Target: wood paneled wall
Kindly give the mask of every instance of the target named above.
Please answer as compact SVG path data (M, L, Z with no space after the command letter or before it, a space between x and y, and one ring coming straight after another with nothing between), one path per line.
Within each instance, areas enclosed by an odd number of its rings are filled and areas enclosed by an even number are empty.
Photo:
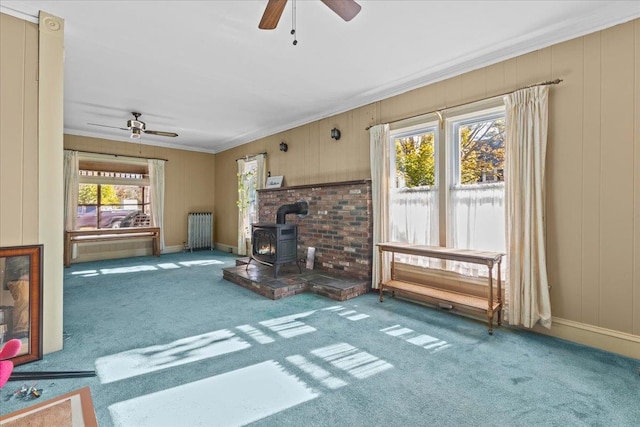
M547 251L553 316L557 318L618 332L627 339L640 343L640 20L636 20L489 66L325 119L243 145L216 155L216 189L218 209L225 211L217 223L217 241L235 247L237 216L236 209L235 158L267 150L267 166L273 175L285 175L285 185L308 184L370 178L368 125L392 121L462 103L470 102L497 95L542 81L561 78L564 82L550 88L550 122L547 158ZM334 125L342 131L341 141L330 140L329 132ZM289 152L283 153L277 149L281 140L289 143Z
M0 76L0 87L2 94L0 100L0 246L8 246L34 244L40 243L38 235L38 137L37 133L38 113L38 86L37 82L38 62L38 26L4 14L0 14L0 62L2 69Z
M0 118L0 246L16 246L41 244L45 247L42 262L43 276L42 280L43 290L42 337L43 351L47 353L62 349L62 303L63 297L62 264L62 165L55 161L62 158L62 132L63 60L64 20L42 13L40 18L46 20L50 25L39 26L5 14L0 14ZM38 102L44 98L48 102Z

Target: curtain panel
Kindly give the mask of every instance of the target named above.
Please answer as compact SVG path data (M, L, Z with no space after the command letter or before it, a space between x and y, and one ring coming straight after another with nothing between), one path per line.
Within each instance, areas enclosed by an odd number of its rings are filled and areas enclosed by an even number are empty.
M78 199L79 175L79 166L78 151L64 150L64 163L63 167L64 185L64 225L66 231L75 230L77 213ZM71 248L71 258L77 258L77 244L73 244Z
M492 251L504 253L505 249L505 184L501 182L488 184L458 185L450 189L450 199L449 220L451 224L449 240L452 247ZM453 261L447 261L447 269L454 271L466 276L479 277L488 277L488 271L486 267L478 264ZM506 277L506 263L502 262L501 267L502 277Z
M163 225L165 184L165 161L157 159L149 159L148 163L150 186L150 201L153 225L160 228L160 252L163 252L165 248Z
M551 328L551 312L546 262L545 233L545 162L547 139L548 113L548 86L538 86L517 91L504 97L506 108L505 208L507 229L506 233L508 258L507 295L508 320L510 324L532 328L538 321L546 328Z
M388 123L370 127L370 157L372 188L373 234L372 288L377 289L380 281L390 280L390 258L391 254L387 252L383 253L382 270L382 276L380 276L380 257L376 244L389 241L389 190L390 168L390 153L389 146L390 136Z
M64 164L63 168L64 180L64 210L65 230L70 231L75 229L75 226L77 214L78 196L79 176L79 168L78 151L66 150L64 152Z
M246 239L251 239L251 213L257 211L257 197L256 190L264 188L266 180L266 154L262 153L257 155L245 157L237 160L238 173L237 171L238 198L237 202L238 208L238 255L247 255ZM255 167L255 173L248 175L247 173ZM242 191L242 189L249 189L249 191Z

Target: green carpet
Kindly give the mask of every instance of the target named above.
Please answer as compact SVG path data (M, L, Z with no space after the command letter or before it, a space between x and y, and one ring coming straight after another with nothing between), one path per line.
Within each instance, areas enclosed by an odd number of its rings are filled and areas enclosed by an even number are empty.
M372 293L341 303L310 293L273 301L222 279L222 268L234 265L235 257L221 252L195 252L77 264L64 271L64 350L45 356L43 360L18 367L16 371L75 370L97 370L98 377L36 381L44 400L89 385L100 426L225 426L229 425L286 426L640 426L640 362L572 343L502 326L491 336L487 334L486 323L387 297L382 305ZM23 383L10 381L0 393L0 413L7 413L33 404L10 397Z

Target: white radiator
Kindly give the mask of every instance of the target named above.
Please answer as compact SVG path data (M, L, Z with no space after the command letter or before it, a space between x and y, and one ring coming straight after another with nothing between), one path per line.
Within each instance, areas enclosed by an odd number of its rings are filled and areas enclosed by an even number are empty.
M213 239L213 214L210 212L197 212L188 214L188 250L208 248L212 251L214 246Z

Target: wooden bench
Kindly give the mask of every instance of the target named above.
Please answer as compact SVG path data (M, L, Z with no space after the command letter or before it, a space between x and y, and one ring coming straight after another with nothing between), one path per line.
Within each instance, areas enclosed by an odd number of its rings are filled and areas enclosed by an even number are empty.
M501 275L500 268L503 254L494 252L457 249L441 247L390 242L378 244L380 260L379 272L380 281L379 285L380 297L380 302L383 302L383 290L401 291L410 295L423 296L441 302L455 304L477 310L485 311L488 318L488 333L493 334L493 315L497 313L497 324L501 325L502 296L501 285ZM486 297L481 297L409 282L395 279L395 253L397 253L486 265L488 269L488 288ZM382 283L383 252L391 252L391 279ZM497 290L494 298L493 269L497 265Z
M65 267L70 267L71 261L72 245L75 244L91 242L106 242L120 240L143 239L152 239L153 255L160 256L160 227L132 227L130 228L98 229L82 230L65 231L64 260Z

